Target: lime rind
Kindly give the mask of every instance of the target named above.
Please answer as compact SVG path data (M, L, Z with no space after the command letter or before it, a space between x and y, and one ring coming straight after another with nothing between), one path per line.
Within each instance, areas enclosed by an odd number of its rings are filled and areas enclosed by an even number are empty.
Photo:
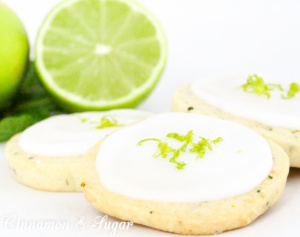
M45 48L43 44L46 32L51 28L51 24L56 15L65 8L67 8L75 3L83 1L84 0L68 0L61 3L50 12L43 24L39 32L35 50L36 60L36 67L43 83L46 87L62 106L72 111L96 110L103 109L103 110L115 108L134 107L138 105L142 100L146 98L156 85L165 68L167 57L167 46L166 37L162 28L158 20L147 10L139 4L132 0L99 0L97 1L107 2L105 1L124 3L130 6L130 8L147 16L147 19L153 24L156 31L155 37L159 43L160 51L160 55L159 60L156 65L152 70L152 74L141 86L134 89L129 94L116 99L108 99L90 100L63 89L53 80L53 76L46 67L42 59ZM130 44L130 40L129 42L123 44ZM151 40L150 38L144 40Z

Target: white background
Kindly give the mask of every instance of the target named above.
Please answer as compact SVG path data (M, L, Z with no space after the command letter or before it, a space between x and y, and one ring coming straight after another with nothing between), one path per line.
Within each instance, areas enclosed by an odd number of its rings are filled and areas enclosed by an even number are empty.
M254 73L286 78L290 81L300 81L300 1L294 0L253 0L249 1L217 0L138 0L159 18L167 34L169 50L168 65L157 87L148 99L139 108L156 112L168 111L170 107L172 94L179 86L203 77L236 74L250 74ZM102 214L93 209L91 205L86 201L81 193L49 193L36 191L18 184L11 176L4 157L4 144L1 144L0 152L0 236L26 236L54 236L108 236L109 232L105 230L93 231L91 227L93 218ZM223 237L244 236L264 236L268 237L283 236L295 237L300 235L300 170L292 170L285 193L280 201L269 211L248 227L222 234ZM60 1L56 0L2 0L16 12L24 23L27 30L32 48L34 44L37 31L48 11ZM38 230L22 231L15 228L5 228L3 217L14 215L21 219L69 221L73 227L68 231L50 231L46 233ZM117 232L116 236L174 236L172 235L140 226L133 226L129 231ZM87 224L86 228L81 232L74 226L81 216L85 217Z

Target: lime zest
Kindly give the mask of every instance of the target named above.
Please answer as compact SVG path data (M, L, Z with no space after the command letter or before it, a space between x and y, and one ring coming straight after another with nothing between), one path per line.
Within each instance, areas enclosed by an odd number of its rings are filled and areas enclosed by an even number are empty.
M186 164L185 162L180 162L175 159L178 158L180 154L180 151L182 150L178 149L174 149L173 152L173 156L169 161L169 162L174 163L176 164L176 168L180 170L184 169L184 168Z
M177 159L180 155L181 152L186 152L189 145L193 147L189 149L190 152L194 152L198 154L198 156L196 160L199 158L203 158L206 152L207 147L210 151L214 150L212 145L216 146L218 142L219 143L223 141L223 138L219 137L217 139L213 140L207 139L202 137L198 137L202 140L196 143L193 142L194 138L194 134L193 130L190 130L186 135L182 135L178 133L170 133L166 135L166 138L171 138L184 143L180 148L176 149L172 147L165 141L159 140L161 139L151 138L145 139L140 141L137 145L140 146L145 142L152 141L154 141L158 143L158 148L153 157L157 158L157 157L161 156L162 158L166 158L170 154L172 155L170 159L169 160L170 163L172 163L176 164L176 168L181 171L186 166L186 162L179 162Z
M243 90L248 93L253 93L259 95L266 95L268 99L271 97L270 91L276 90L276 89L280 91L284 91L282 86L279 84L266 84L263 79L263 78L258 76L255 74L253 75L249 75L249 76L246 83L242 85ZM289 91L287 91L286 95L282 94L281 97L283 99L290 99L294 97L296 93L300 92L300 88L299 84L294 82L290 84L290 88Z
M279 89L277 90L283 91L283 89L281 85L279 84L265 84L265 83L262 77L260 77L255 74L253 75L249 75L249 76L246 83L242 85L244 91L248 93L254 93L258 95L266 95L269 100L270 96L271 98L270 91L272 91L275 89Z
M164 158L166 158L168 154L168 153L173 152L173 148L169 147L169 146L166 142L162 142L161 140L152 138L150 139L145 139L139 142L138 145L139 146L141 146L143 142L149 141L153 141L158 142L158 149L154 155L153 156L157 158L157 157L162 156Z
M184 162L179 162L175 159L178 158L180 156L180 152L185 152L188 145L193 142L193 138L194 134L193 130L191 130L185 135L181 135L178 133L171 133L167 134L166 138L172 138L181 142L185 142L183 146L182 146L178 149L174 149L173 153L173 157L170 160L171 163L175 163L176 164L176 168L180 170L184 169L184 166L187 164Z
M115 127L124 126L123 124L119 124L117 120L114 116L110 115L104 115L99 122L95 122L90 120L87 118L80 116L77 117L79 118L82 123L97 124L96 129L102 129L110 127Z
M152 141L161 142L161 140L159 139L151 138L149 139L145 139L140 141L137 145L139 146L143 145L141 144L147 141Z
M86 123L88 120L89 119L79 116L78 117L81 121L82 123Z
M107 115L102 117L100 123L94 128L99 129L101 129L110 127L114 127L125 126L123 125L118 123L117 119L111 115Z
M181 135L178 133L171 133L167 134L167 137L176 139L177 140L182 142L185 141L192 141L193 139L193 134L194 136L193 130L191 130L185 135Z
M175 139L181 142L185 142L185 144L180 148L179 149L179 150L184 152L185 150L186 152L186 147L191 143L193 142L193 137L194 135L193 130L191 130L185 135L181 135L177 133L171 133L167 134L167 136L166 137Z
M223 141L223 138L222 137L218 137L218 138L212 141L215 146L218 142L219 143Z
M287 91L287 95L281 95L281 98L284 99L290 99L294 97L296 93L298 93L300 91L300 87L299 84L295 83L291 83L290 86L290 88L288 92Z
M201 137L200 136L201 141L198 142L193 144L193 148L190 149L190 152L194 152L198 154L197 158L195 159L203 158L206 152L206 148L208 148L211 152L213 149L212 145L213 143L216 147L216 144L223 141L223 138L219 137L216 139L212 141L208 139Z
M141 144L148 141L153 141L158 142L158 148L154 155L152 156L156 158L160 156L163 158L167 158L168 154L173 153L173 157L170 158L169 162L174 163L176 164L176 168L179 169L183 169L186 164L187 163L182 162L178 162L176 159L180 154L180 149L175 149L169 146L167 142L163 142L162 140L153 138L149 138L151 139L145 139L140 141L137 145L139 146L143 145Z

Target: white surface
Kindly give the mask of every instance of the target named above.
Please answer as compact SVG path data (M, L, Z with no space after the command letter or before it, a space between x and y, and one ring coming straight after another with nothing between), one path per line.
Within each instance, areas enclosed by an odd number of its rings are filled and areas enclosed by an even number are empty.
M249 75L245 74L245 75L222 77L209 78L202 80L198 80L192 84L191 89L195 95L215 107L219 108L223 111L236 116L256 121L269 126L287 128L296 130L300 128L300 92L290 99L282 99L281 95L287 96L286 95L292 81L285 77L281 78L278 78L263 76L265 83L278 84L282 85L284 91L276 90L270 92L270 99L265 95L259 95L245 92L241 86L246 83ZM296 81L300 84L300 78Z
M160 83L153 93L140 107L146 110L157 112L169 111L172 94L177 87L186 83L195 81L201 77L221 76L236 74L250 74L254 73L288 78L293 81L299 80L300 74L299 60L300 54L300 1L294 0L247 0L243 1L235 0L141 0L139 1L154 12L161 21L168 37L169 52L168 65ZM4 157L4 145L1 145L0 162L0 216L15 215L22 219L41 220L67 220L75 224L81 216L85 216L89 225L94 217L99 215L84 198L82 194L48 193L32 190L17 183L11 176ZM286 190L281 200L269 211L248 227L222 234L221 236L236 237L251 237L256 236L275 237L280 236L298 237L300 233L300 204L300 170L293 170L288 181ZM31 45L34 45L35 35L45 15L59 0L1 0L13 8L24 22L30 37ZM37 236L71 236L109 236L109 232L104 230L94 231L88 225L81 234L74 226L68 231L43 231L33 230L23 231L12 225L12 230L6 230L1 220L0 229L0 235L5 237L10 236ZM139 226L133 226L129 231L119 232L115 236L175 236L169 234Z
M59 115L51 117L36 124L26 129L21 135L19 141L19 146L25 151L44 156L72 156L83 155L95 144L109 134L123 126L128 125L151 116L151 113L135 110L123 109L121 110L113 110L106 112L89 112L66 115ZM110 116L115 119L120 126L101 128L103 129L96 128L101 124L100 121L105 116ZM84 123L82 119L88 119Z
M244 194L258 187L269 175L273 165L272 152L266 140L252 130L232 122L199 115L183 113L165 113L148 118L141 122L118 131L105 139L98 152L96 166L101 178L101 182L108 190L134 198L153 201L172 202L186 202L215 201ZM203 137L212 141L220 137L224 140L212 146L212 152L207 149L203 158L197 158L198 154L189 152L192 146L187 147L186 152L181 152L176 161L186 163L183 170L178 170L175 164L168 162L172 155L163 158L160 156L156 158L152 156L157 152L157 142L147 141L138 146L139 142L145 139L153 138L165 141L172 147L178 149L185 143L176 141L172 138L166 138L167 134L174 133L185 135L192 130L194 134L193 139L194 144L202 140L198 137Z

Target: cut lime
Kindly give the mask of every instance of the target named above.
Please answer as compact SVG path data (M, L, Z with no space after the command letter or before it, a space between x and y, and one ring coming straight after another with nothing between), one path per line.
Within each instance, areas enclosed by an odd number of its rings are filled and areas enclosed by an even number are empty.
M162 73L166 63L167 49L165 35L159 22L150 12L132 0L66 0L61 3L50 12L43 24L38 34L35 51L36 60L36 67L43 83L49 91L63 107L71 111L98 110L127 107L135 107L150 93L157 83Z

